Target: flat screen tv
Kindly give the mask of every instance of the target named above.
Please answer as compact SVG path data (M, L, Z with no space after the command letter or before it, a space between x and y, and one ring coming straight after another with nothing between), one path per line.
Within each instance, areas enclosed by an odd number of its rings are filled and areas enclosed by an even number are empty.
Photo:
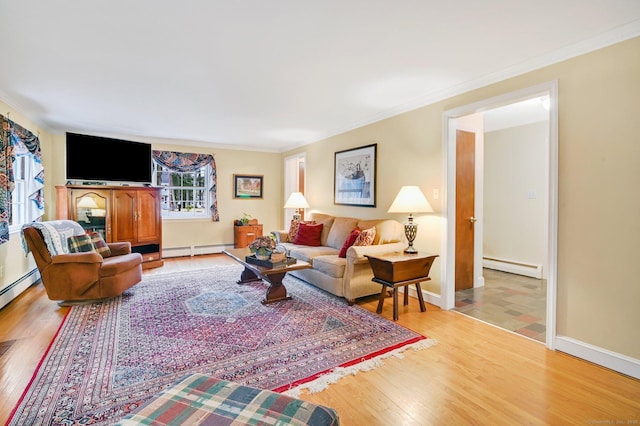
M67 180L82 181L82 183L135 183L150 184L152 180L152 169L151 148L150 144L110 138L70 133L66 133L66 170Z

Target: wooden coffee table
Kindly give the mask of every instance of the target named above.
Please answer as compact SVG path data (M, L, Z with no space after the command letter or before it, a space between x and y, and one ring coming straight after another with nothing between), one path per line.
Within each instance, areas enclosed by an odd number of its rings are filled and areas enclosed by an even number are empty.
M259 281L263 280L271 284L267 290L265 299L261 300L263 304L267 304L282 300L288 300L292 298L287 295L287 291L282 281L287 272L294 270L307 269L311 268L310 264L303 261L297 260L295 264L284 264L276 266L272 268L262 266L247 262L245 258L252 254L249 248L241 248L237 249L229 249L223 250L223 253L229 256L244 266L241 278L237 283L242 284L249 282Z

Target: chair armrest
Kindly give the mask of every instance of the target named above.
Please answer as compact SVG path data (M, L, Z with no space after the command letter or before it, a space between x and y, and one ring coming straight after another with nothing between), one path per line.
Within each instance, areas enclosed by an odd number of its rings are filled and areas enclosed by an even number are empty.
M122 255L131 253L131 243L129 242L111 242L113 243L108 243L108 245L111 251L111 255L114 256Z
M91 251L91 252L74 253L66 254L62 254L53 256L51 263L54 264L82 263L102 263L103 259L101 255L96 252Z

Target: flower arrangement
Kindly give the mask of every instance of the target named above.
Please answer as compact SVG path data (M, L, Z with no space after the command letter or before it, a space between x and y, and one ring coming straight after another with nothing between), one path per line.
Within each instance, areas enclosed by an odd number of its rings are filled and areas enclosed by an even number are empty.
M268 258L276 247L276 242L273 236L261 236L253 240L249 245L251 252L256 254L256 256L265 256Z

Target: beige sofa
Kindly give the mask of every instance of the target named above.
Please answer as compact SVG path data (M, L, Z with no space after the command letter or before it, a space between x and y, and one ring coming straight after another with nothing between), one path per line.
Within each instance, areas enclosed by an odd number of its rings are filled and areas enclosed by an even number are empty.
M335 295L346 298L350 305L359 297L380 293L381 285L371 281L373 277L371 268L365 255L371 255L402 251L405 247L404 238L404 226L395 220L385 219L374 220L345 217L337 217L325 214L315 213L311 219L316 223L323 223L323 228L321 238L321 246L305 246L286 242L288 231L279 231L275 232L278 243L285 247L291 257L308 262L312 265L312 269L291 271L290 274L299 278ZM372 245L364 246L351 246L346 253L346 258L340 258L338 255L347 237L356 226L363 230L376 227L376 235Z

